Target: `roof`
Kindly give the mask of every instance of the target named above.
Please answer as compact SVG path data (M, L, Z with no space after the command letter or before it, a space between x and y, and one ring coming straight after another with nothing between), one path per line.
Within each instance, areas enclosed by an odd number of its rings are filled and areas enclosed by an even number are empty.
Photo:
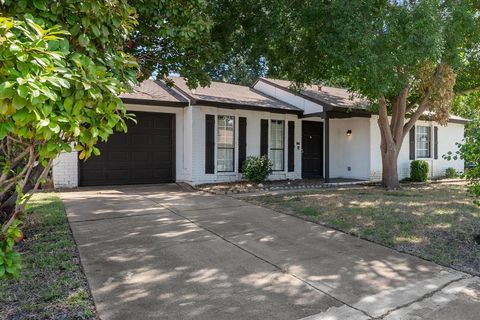
M266 110L270 112L293 113L302 114L304 110L266 95L250 87L219 82L211 82L209 86L205 87L198 87L195 89L190 89L187 85L185 79L180 77L169 77L174 83L174 88L178 90L186 96L195 104L220 107L225 108L230 108L256 110Z
M299 93L295 92L291 89L292 83L291 81L285 80L266 78L260 78L256 81L262 81L273 86L300 96L313 102L327 105L338 111L340 108L357 110L362 113L371 113L368 109L368 101L353 93L345 89L325 86L322 86L320 91L318 85L305 86ZM449 122L454 123L465 124L469 122L470 120L454 115L449 115ZM309 116L313 116L316 114L312 114Z
M472 121L471 120L458 116L451 114L449 116L448 122L452 123L465 124L466 124ZM420 119L422 120L429 121L435 121L431 119L434 115L434 113L433 112L429 112L427 111L422 115Z
M156 81L149 79L145 80L134 87L132 93L122 93L120 97L124 103L139 104L155 105L164 106L188 106L188 101L180 95L160 81Z
M313 102L339 108L346 108L367 110L368 106L368 101L353 93L345 89L326 86L312 85L306 86L299 92L294 92L291 88L293 83L287 80L283 80L266 78L259 78L259 80L272 85L276 87L293 93Z
M462 124L466 124L472 121L472 120L467 119L459 116L454 115L450 115L449 118L449 122Z

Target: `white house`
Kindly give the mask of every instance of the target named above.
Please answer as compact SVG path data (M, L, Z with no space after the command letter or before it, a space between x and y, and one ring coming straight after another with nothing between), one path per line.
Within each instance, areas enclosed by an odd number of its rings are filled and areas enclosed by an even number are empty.
M130 123L128 133L114 133L107 142L99 144L101 155L79 162L76 152L62 154L54 161L53 178L55 187L71 187L100 185L184 182L194 185L204 183L233 181L242 179L241 165L246 158L253 155L268 155L275 168L269 179L344 178L376 181L381 179L380 135L377 123L378 116L368 111L366 102L353 96L344 89L316 86L307 87L300 93L291 91L289 81L260 78L250 87L214 82L208 87L189 90L183 78L172 78L175 84L171 89L160 81L147 80L136 87L133 93L120 96L128 109L136 114L138 125ZM463 140L465 119L452 117L447 126L437 126L434 122L419 121L404 143L398 162L400 178L408 177L411 159L423 159L429 162L432 177L442 176L449 166L463 172L463 161L445 161L441 155L457 150L455 143Z

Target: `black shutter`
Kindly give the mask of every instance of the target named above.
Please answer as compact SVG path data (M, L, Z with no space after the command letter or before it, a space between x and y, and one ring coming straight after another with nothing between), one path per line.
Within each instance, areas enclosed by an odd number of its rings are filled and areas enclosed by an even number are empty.
M434 159L438 159L438 128L436 125L434 128Z
M238 158L239 172L242 172L242 169L243 163L246 159L246 148L247 128L247 118L243 117L240 117L239 120L239 149Z
M215 167L214 161L215 149L215 115L206 115L205 122L205 173L210 174L214 173Z
M409 138L410 156L410 160L415 160L415 149L416 151L415 142L416 137L415 132L415 127L416 126L412 127L409 133Z
M294 140L295 128L295 122L293 121L289 121L288 124L288 172L293 172L294 170L294 156L295 144Z
M268 120L262 119L261 120L261 124L260 143L260 154L261 156L266 155L268 156Z

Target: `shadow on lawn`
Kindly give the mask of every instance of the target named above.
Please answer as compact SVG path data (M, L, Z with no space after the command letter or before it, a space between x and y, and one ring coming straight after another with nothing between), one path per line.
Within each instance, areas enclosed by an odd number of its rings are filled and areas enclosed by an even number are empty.
M398 250L416 255L443 265L448 266L477 275L480 274L480 245L474 240L480 231L480 208L474 205L467 194L464 186L437 185L433 187L422 188L418 187L394 191L388 191L373 187L354 189L331 190L292 196L288 195L267 196L249 199L254 203L266 205L280 211L307 216L320 223L360 237L392 247Z

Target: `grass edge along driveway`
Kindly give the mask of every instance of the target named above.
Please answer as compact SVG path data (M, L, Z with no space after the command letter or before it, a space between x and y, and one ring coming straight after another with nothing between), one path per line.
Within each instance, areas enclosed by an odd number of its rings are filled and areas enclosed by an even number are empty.
M93 301L80 262L78 253L65 213L63 203L55 193L36 193L29 202L24 232L25 240L17 245L22 257L22 269L20 279L10 279L0 282L0 319L97 319Z
M474 240L480 233L480 208L473 204L473 199L468 195L464 184L433 184L421 186L410 186L394 191L387 191L379 187L355 187L332 189L325 189L306 192L243 197L242 198L252 203L268 207L283 213L292 214L335 229L432 261L438 264L480 276L480 244Z

